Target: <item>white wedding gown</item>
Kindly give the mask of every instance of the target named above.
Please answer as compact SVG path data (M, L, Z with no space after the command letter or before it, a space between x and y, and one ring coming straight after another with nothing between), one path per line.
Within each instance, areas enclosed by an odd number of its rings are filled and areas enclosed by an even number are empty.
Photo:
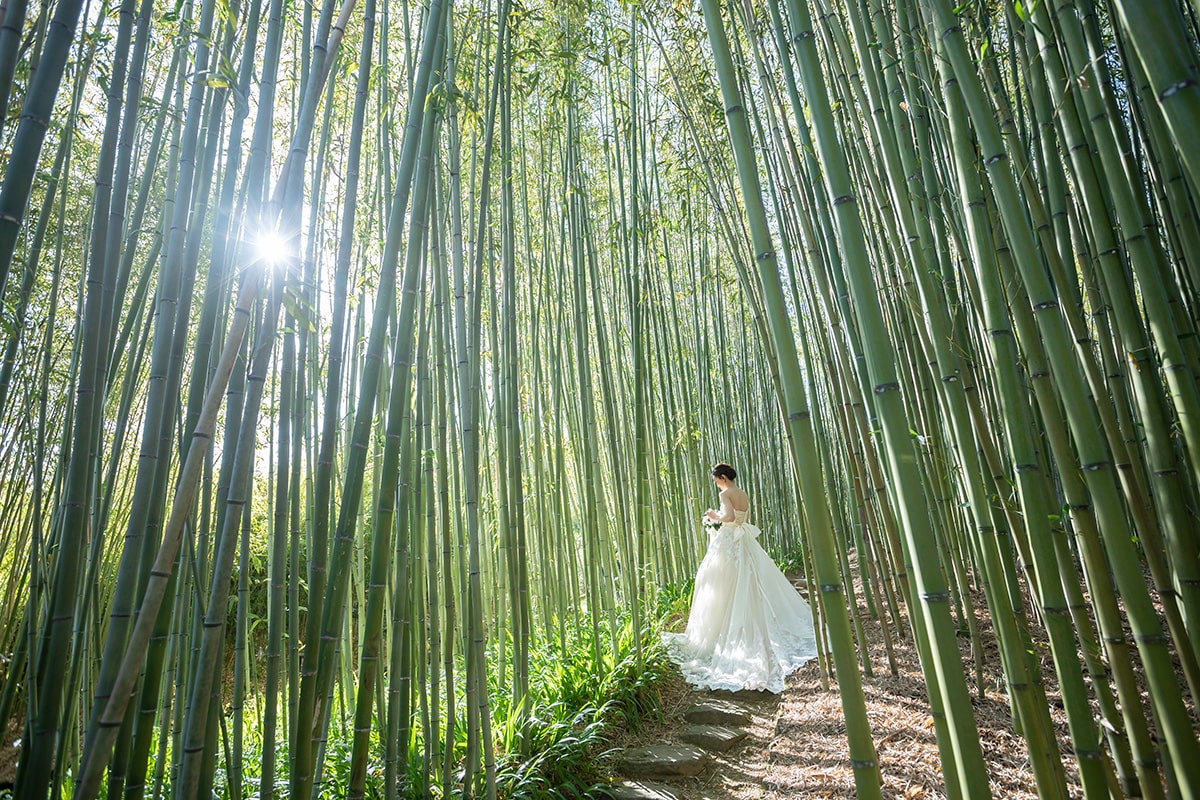
M781 693L787 675L817 655L811 609L757 541L760 529L746 522L748 512L731 509L735 518L710 534L708 549L697 571L688 623L683 633L663 633L663 640L671 660L678 664L687 682L699 688L732 690L753 689Z

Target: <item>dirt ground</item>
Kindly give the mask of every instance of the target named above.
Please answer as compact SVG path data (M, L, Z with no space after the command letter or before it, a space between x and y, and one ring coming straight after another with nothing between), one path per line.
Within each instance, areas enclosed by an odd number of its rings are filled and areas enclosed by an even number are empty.
M783 694L740 693L732 698L753 711L747 739L727 754L713 754L712 763L699 777L664 781L681 800L785 800L817 798L852 798L856 796L837 684L822 685L820 664L814 660L790 676ZM889 800L939 800L946 795L925 688L914 645L903 620L904 638L893 638L896 675L890 672L881 624L869 618L860 600L859 607L874 676L862 679L882 780L883 797ZM1033 800L1037 797L1023 739L1014 732L993 634L982 595L972 597L984 652L984 685L975 685L969 639L959 637L960 651L994 797L1015 800ZM678 740L685 708L712 693L692 689L677 673L659 689L659 719L643 717L638 729L618 735L602 758L603 764L614 765L618 749ZM1034 629L1035 644L1043 660L1043 678L1051 715L1058 736L1071 798L1082 797L1063 710L1045 644ZM0 796L15 776L21 720L11 720L0 739ZM1190 708L1193 723L1198 722L1194 708ZM682 628L683 619L671 627Z
M747 742L727 754L713 756L713 764L697 778L661 781L687 800L779 800L799 798L852 798L856 796L840 699L835 682L823 688L819 663L811 662L792 675L782 696L755 694L735 697L754 711ZM912 637L892 640L897 674L891 675L880 623L867 618L865 607L860 606L874 675L863 679L868 712L880 767L884 798L904 800L946 798L946 793L923 681ZM974 683L969 641L964 635L959 641L993 796L1021 800L1033 800L1037 797L1023 739L1012 731L1010 711L994 642L985 645L985 685L980 693ZM616 744L622 748L677 740L684 709L703 695L675 676L663 690L663 720ZM1044 673L1051 714L1059 738L1071 798L1083 797L1067 734L1066 720L1048 663ZM981 638L988 643L992 635L981 595L975 598Z
M21 726L21 720L14 719L9 721L0 739L0 791L11 785L15 778L19 752L17 742L22 733Z

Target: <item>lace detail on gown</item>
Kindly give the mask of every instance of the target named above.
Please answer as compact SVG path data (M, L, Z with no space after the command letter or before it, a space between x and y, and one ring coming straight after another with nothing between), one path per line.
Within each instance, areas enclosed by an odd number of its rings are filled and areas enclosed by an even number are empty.
M746 521L748 511L734 510L734 518L710 534L708 550L698 569L687 626L683 633L663 633L663 640L671 659L678 664L687 682L702 689L756 689L779 693L784 689L784 677L817 655L811 609L757 541L761 530Z

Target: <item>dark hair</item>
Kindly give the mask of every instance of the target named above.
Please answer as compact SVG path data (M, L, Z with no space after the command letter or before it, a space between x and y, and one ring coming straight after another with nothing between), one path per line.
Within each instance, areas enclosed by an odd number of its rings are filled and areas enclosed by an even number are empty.
M711 474L715 477L719 477L731 480L736 480L737 474L733 467L725 463L717 463L712 469Z

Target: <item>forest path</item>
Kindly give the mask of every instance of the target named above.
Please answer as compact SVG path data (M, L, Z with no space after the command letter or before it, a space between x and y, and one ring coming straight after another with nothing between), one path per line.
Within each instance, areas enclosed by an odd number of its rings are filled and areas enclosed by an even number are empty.
M626 748L665 742L681 742L685 710L699 700L711 697L732 700L748 707L751 713L746 739L726 753L709 753L707 765L696 777L674 777L653 781L663 786L665 793L641 795L656 800L785 800L856 797L841 702L836 682L822 686L819 662L812 661L788 677L783 694L703 692L688 686L677 672L661 690L661 721L644 721L638 732L614 744ZM946 796L925 684L903 607L899 609L902 631L893 631L892 651L896 669L893 675L880 623L870 617L861 593L856 590L857 610L862 621L871 673L863 676L863 687L886 800L939 800ZM994 796L1015 800L1037 800L1024 740L1014 732L994 638L981 592L972 591L969 596L983 648L985 686L974 686L970 639L959 636L960 654L972 691L972 704ZM1062 753L1070 753L1066 723L1057 686L1049 675L1045 686ZM1077 765L1072 757L1063 758L1071 797L1080 797ZM1046 653L1040 629L1034 631L1035 647ZM804 595L802 581L794 581Z
M664 690L663 719L616 755L616 770L627 778L614 785L611 796L620 800L755 800L762 797L769 768L770 752L775 735L780 696L764 692L740 692L704 691L690 688L678 677Z
M801 707L820 680L818 663L814 660L792 675L782 695L763 691L709 691L690 687L676 671L661 691L661 721L643 720L638 732L617 744L623 748L614 757L615 771L626 778L614 784L611 796L620 800L759 800L769 795L772 786L789 786L792 780L775 774L782 710ZM681 754L664 749L657 765L651 748L667 748L681 744L685 747L699 745L705 753L693 763ZM715 726L717 731L707 731L697 726ZM796 793L773 796L795 797Z

